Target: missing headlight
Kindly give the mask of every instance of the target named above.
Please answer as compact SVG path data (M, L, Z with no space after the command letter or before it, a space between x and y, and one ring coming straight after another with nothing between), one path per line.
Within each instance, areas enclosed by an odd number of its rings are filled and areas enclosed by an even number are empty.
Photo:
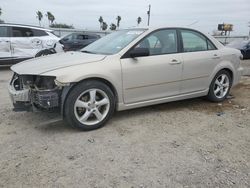
M55 77L47 76L37 76L35 80L34 85L37 89L42 90L48 90L56 88L55 81L54 83Z

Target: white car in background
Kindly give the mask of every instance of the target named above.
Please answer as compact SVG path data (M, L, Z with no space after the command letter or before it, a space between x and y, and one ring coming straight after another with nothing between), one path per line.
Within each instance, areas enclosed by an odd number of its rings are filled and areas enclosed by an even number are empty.
M43 55L48 55L43 53L47 51L44 49L50 49L55 47L55 43L60 40L57 36L53 34L51 30L38 27L14 24L0 24L0 65L8 65L16 63L24 60Z

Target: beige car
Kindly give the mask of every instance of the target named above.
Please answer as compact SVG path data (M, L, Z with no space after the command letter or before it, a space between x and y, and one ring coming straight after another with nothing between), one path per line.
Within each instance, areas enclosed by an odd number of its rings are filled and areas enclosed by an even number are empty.
M20 63L10 68L15 72L9 86L10 95L16 110L60 110L63 117L72 126L85 130L90 130L102 127L112 115L115 110L119 111L173 101L205 96L210 100L216 102L222 102L227 96L231 87L239 82L242 70L240 63L241 54L238 50L225 47L212 37L195 30L186 28L174 28L141 29L131 29L118 31L108 35L93 43L78 52L70 52L55 54L50 56L37 58Z

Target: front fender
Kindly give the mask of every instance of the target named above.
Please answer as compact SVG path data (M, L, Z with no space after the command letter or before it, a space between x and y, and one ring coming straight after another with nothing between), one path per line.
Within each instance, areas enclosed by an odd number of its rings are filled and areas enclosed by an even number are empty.
M87 79L91 79L95 78L107 81L108 82L114 87L117 93L118 102L122 102L123 97L122 94L122 78L121 67L119 61L113 60L113 62L110 58L110 61L93 62L93 63L84 64L73 66L66 67L51 71L43 74L44 75L52 75L56 77L56 82L60 82L62 86L67 85L71 83L77 83Z

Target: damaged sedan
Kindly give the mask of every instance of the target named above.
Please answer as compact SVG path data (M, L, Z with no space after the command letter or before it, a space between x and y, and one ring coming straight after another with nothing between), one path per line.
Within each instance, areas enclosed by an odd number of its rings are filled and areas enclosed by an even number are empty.
M212 37L195 30L187 28L172 28L140 29L121 30L108 35L77 52L60 53L45 57L41 57L23 62L12 66L13 76L9 84L9 91L15 110L50 111L59 111L64 119L71 125L82 130L92 130L102 127L111 117L114 111L118 111L191 98L205 96L212 102L221 102L226 98L231 88L239 82L242 70L240 63L241 54L239 50L225 47Z

